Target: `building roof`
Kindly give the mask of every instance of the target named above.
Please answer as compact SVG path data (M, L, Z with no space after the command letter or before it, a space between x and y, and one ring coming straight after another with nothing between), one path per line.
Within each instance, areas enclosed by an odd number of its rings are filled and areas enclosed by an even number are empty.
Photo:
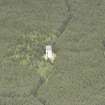
M52 50L52 46L50 45L46 45L46 50Z

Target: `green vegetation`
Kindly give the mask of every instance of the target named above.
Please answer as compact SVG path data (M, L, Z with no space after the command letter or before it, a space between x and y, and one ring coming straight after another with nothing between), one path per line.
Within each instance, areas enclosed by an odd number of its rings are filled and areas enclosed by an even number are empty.
M105 101L105 59L104 54L105 49L103 44L105 36L105 4L104 0L0 0L0 63L0 105L104 105ZM45 62L42 57L44 53L44 48L47 43L52 43L56 41L55 47L57 50L57 56L54 64L53 65L48 62ZM67 16L71 13L72 17L71 21ZM61 37L57 39L56 35L61 35Z
M20 36L16 41L16 43L12 46L10 47L7 57L8 57L13 61L19 63L17 64L25 65L29 65L31 66L36 65L36 66L39 64L36 64L42 60L42 56L44 55L44 50L45 50L44 48L47 43L48 45L48 42L54 41L54 40L56 37L56 35L52 33L42 33L36 32L32 32L30 33L29 33L25 35L25 34Z
M27 35L23 35L19 37L16 41L17 42L13 44L8 51L7 56L4 57L7 58L3 60L2 65L5 66L8 64L15 64L20 65L25 67L25 66L29 69L34 70L32 71L36 71L36 75L37 74L42 78L46 80L48 80L49 73L51 76L51 73L53 69L53 65L48 62L44 61L43 56L45 52L44 51L45 49L44 48L46 44L52 41L53 41L53 43L56 38L55 34L51 33L48 34L46 33L43 34L38 32L32 32Z
M47 79L50 74L51 76L51 74L53 70L53 65L51 65L51 64L47 62L42 61L38 64L39 68L37 69L37 73L42 77L46 79Z

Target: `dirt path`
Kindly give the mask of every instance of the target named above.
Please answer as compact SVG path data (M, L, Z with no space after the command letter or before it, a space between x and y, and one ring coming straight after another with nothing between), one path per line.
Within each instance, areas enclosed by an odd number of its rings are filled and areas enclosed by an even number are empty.
M67 14L64 21L63 21L59 27L56 31L58 32L56 33L57 39L61 37L63 33L66 29L66 28L68 25L68 24L72 18L71 9L71 5L69 4L69 0L65 0L65 4L67 9ZM37 85L36 89L34 91L34 96L42 103L40 104L47 105L51 105L49 104L48 104L47 100L41 99L38 98L38 92L39 90L45 82L46 80L42 77L40 77L40 78ZM56 40L53 44L55 45L56 44Z

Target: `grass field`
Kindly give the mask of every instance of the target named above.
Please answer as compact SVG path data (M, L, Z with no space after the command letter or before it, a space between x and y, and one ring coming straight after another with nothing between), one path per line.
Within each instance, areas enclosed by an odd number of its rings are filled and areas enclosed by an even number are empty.
M105 29L104 31L105 23L105 0L8 0L0 0L0 105L104 105L105 101L105 59L104 55L105 47ZM53 65L48 62L43 61L42 57L43 55L43 48L46 44L51 43L53 37L54 48L57 56L55 61Z

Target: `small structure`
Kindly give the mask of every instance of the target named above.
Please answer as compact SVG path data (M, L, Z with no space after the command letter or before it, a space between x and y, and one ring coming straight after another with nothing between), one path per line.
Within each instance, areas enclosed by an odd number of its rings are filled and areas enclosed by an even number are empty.
M44 57L45 60L50 60L52 64L54 61L56 56L52 50L52 46L50 45L46 45L46 49Z

